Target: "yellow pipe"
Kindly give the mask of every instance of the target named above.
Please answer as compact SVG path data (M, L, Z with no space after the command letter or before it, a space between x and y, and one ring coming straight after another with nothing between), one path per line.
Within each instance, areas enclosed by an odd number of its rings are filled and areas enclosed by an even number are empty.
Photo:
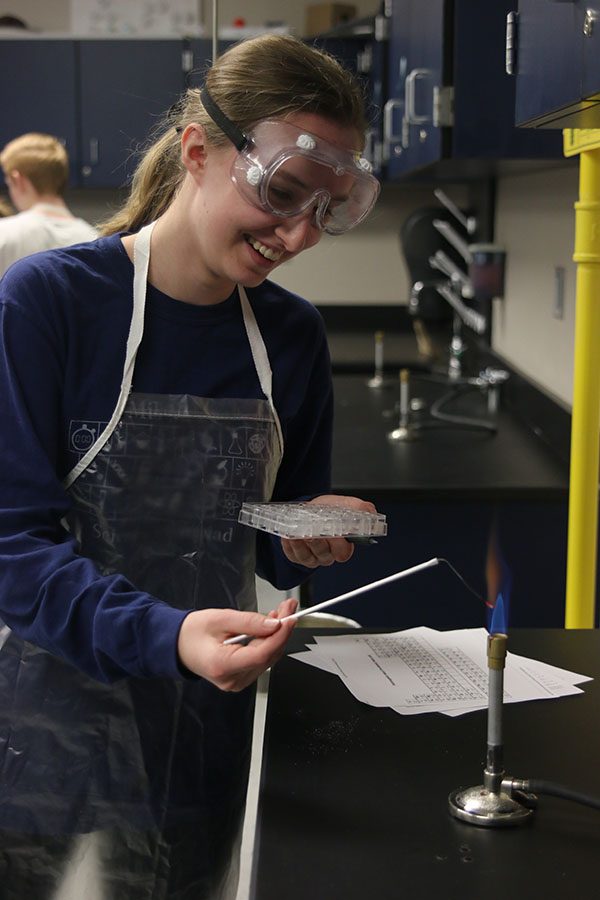
M600 148L580 152L579 200L575 205L576 214L574 260L577 265L573 405L571 443L565 627L570 628L593 628L595 623L595 609L598 515L598 495L600 415Z

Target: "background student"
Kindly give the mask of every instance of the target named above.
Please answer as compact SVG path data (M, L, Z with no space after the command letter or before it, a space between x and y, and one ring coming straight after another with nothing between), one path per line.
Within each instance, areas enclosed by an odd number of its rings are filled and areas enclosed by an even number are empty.
M27 133L9 142L0 153L0 164L12 203L18 212L0 221L0 276L16 260L35 252L93 240L98 236L96 230L88 223L72 214L65 203L64 194L68 182L69 166L68 155L63 145L54 136L38 133Z

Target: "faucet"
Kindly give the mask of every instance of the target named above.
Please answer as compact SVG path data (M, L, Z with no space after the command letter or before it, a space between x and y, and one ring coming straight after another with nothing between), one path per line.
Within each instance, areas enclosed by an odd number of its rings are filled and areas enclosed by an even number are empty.
M453 382L457 382L462 377L462 364L461 359L466 347L462 337L462 322L459 315L455 312L453 318L453 332L449 347L448 374L448 379Z
M428 287L434 288L454 309L453 332L449 349L449 357L448 378L454 382L462 375L461 358L466 348L462 336L462 322L466 324L479 334L484 333L486 326L486 320L484 316L467 306L462 298L464 289L468 276L463 277L457 276L452 280L451 276L444 280L417 281L412 285L408 308L410 313L416 317L419 313L419 300L421 292ZM451 268L460 274L459 270L448 258ZM456 290L458 283L462 285L460 293ZM443 260L438 268L442 271ZM433 256L429 262L432 264Z
M450 281L446 281L436 285L436 290L452 307L461 320L478 334L483 334L486 328L487 321L485 316L467 306Z
M500 388L510 377L508 371L501 369L488 366L480 372L478 376L468 379L469 384L475 385L487 392L487 400L488 412L492 417L498 413Z
M432 288L437 289L445 283L443 280L435 280L425 281L419 280L414 282L411 288L408 307L409 313L416 316L419 314L419 300L421 292L426 288Z
M479 334L484 333L486 326L486 320L484 316L467 306L457 292L451 281L447 281L436 287L437 292L451 305L454 311L453 324L453 332L449 349L448 379L454 382L458 381L462 375L462 367L461 358L466 348L462 336L462 325L466 324Z

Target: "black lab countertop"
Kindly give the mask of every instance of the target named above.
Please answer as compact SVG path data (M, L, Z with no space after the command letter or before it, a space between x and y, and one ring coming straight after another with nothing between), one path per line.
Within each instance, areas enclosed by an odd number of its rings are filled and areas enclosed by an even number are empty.
M390 376L380 389L368 387L368 375L360 374L334 376L335 414L333 461L334 492L365 494L410 499L426 495L460 499L497 497L531 499L565 497L568 484L568 468L535 433L500 404L495 433L430 420L425 411L413 414L413 422L428 424L415 430L409 440L393 442L387 436L398 425L398 414L395 408L399 395L398 379ZM464 395L451 400L444 408L447 413L482 419L488 418L485 396L477 389L468 388ZM413 399L423 400L426 407L449 390L450 386L426 380L416 372L411 377L410 392Z
M273 670L269 692L251 896L255 900L363 900L369 896L381 900L446 898L450 900L476 900L592 898L597 896L600 811L552 797L540 797L538 810L528 824L511 828L483 828L461 822L449 816L447 795L457 788L481 784L486 748L486 714L484 710L453 718L438 714L404 716L359 702L334 675L285 657ZM504 705L505 767L512 776L557 782L579 791L600 796L600 773L597 763L600 747L600 638L599 631L513 630L509 637L509 650L593 677L579 696ZM310 630L297 628L289 645L292 653L310 639Z

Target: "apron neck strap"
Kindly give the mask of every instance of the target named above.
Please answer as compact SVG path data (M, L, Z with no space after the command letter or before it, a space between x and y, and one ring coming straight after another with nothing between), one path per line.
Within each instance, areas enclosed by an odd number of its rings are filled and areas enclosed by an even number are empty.
M279 440L281 454L283 455L284 444L281 424L272 397L272 372L266 348L253 311L245 290L242 285L238 285L238 290L244 322L255 367L262 390L269 403L274 419Z
M128 399L132 383L136 356L143 336L147 278L149 265L151 236L155 223L153 222L141 229L134 240L134 253L133 307L119 397L110 420L106 426L76 465L68 474L63 483L66 488L70 487L92 461L113 432L121 418Z
M145 307L150 254L151 234L156 223L152 222L141 229L136 236L134 246L133 310L128 337L121 385L118 400L110 420L95 441L64 480L64 485L67 489L88 466L111 435L122 417L131 389L136 357L143 336ZM284 446L281 424L273 403L272 394L272 373L267 352L250 303L243 287L239 284L238 289L244 322L254 363L261 387L271 407L278 436L281 456Z

